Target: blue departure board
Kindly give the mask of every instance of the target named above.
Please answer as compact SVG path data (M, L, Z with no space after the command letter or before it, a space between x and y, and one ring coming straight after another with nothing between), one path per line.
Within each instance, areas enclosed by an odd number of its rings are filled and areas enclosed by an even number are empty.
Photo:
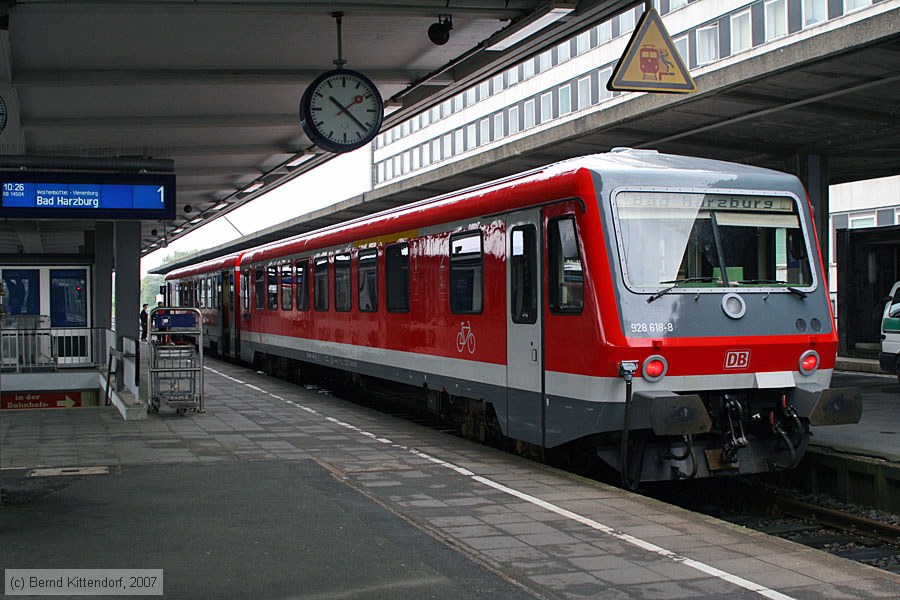
M174 175L151 176L135 175L125 177L118 174L110 175L61 173L52 175L46 175L37 181L32 173L25 176L0 174L0 216L13 217L51 218L58 217L94 219L143 219L172 218L174 214Z

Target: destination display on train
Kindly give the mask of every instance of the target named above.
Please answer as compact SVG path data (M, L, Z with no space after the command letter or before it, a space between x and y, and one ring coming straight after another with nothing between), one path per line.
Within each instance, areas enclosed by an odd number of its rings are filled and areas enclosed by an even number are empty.
M143 219L172 217L174 212L174 176L164 175L157 176L135 175L124 178L116 175L105 177L94 174L58 173L38 179L34 174L3 177L0 181L0 216L44 218L59 217L97 219Z

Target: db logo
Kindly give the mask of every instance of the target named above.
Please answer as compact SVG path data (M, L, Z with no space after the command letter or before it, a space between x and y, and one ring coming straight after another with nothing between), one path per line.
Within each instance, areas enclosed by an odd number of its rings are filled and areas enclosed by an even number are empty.
M750 350L732 350L726 352L724 368L727 369L744 369L749 366L750 354Z

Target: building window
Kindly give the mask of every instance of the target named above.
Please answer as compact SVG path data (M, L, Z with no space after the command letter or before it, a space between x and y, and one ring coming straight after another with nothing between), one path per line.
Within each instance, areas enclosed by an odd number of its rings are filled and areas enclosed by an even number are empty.
M517 106L509 107L509 134L511 135L515 134L519 132L519 110Z
M512 86L519 82L519 68L520 67L516 66L511 68L511 69L507 71L507 78L508 86Z
M407 243L388 246L385 251L387 308L388 312L409 312L409 248Z
M550 308L552 312L564 314L580 314L583 307L583 291L584 287L582 263L579 250L574 218L570 217L565 217L551 221L549 235L549 291Z
M611 40L612 40L612 20L608 20L603 22L597 26L598 36L598 43L603 44Z
M677 38L673 38L673 44L682 60L682 63L686 66L690 64L689 47L688 36L686 34Z
M461 128L455 130L453 134L454 139L453 156L457 155L461 153L465 150L464 130Z
M490 128L490 118L485 118L480 121L479 125L480 129L479 133L481 145L485 144L491 141Z
M635 9L631 9L619 15L620 31L620 35L623 35L633 30L635 26Z
M2 278L8 294L6 298L5 307L9 315L14 316L23 315L36 316L41 314L40 270L36 269L16 269L4 268ZM3 342L7 344L8 338L4 338Z
M448 133L442 137L442 157L446 159L453 156L452 140L452 136Z
M465 94L466 102L466 106L470 106L476 103L477 98L476 97L476 88L473 87L467 90Z
M459 95L454 96L452 100L453 101L452 108L452 112L455 113L460 112L464 107L464 98L462 94L457 94Z
M442 145L441 140L436 139L431 142L432 152L432 162L439 162L442 158L442 151L441 153Z
M524 103L524 128L527 129L535 126L535 102L532 98Z
M304 259L296 262L295 268L296 290L296 306L297 310L305 311L309 310L309 286L308 261Z
M378 307L378 299L377 252L374 248L369 250L361 250L358 255L358 307L360 312L376 312Z
M817 23L824 22L827 18L827 0L803 0L803 21L804 27L810 26Z
M539 55L538 64L538 72L543 72L549 70L552 66L552 51L548 50Z
M560 116L570 113L572 111L571 102L571 85L567 84L559 87L559 112Z
M473 122L466 127L466 149L474 149L477 145L477 131L476 126Z
M613 97L612 91L607 88L607 84L611 76L611 69L607 68L600 71L599 76L599 91L600 101L602 101Z
M526 80L532 77L535 73L535 61L532 57L532 59L526 60L523 64L523 80Z
M327 311L329 308L329 262L327 258L315 259L314 274L314 306L316 311Z
M734 54L748 49L752 47L751 24L751 18L750 11L746 10L736 14L731 17L731 53Z
M498 113L494 115L494 132L493 139L496 140L501 139L504 135L504 130L503 113Z
M493 94L497 94L501 92L504 88L504 77L503 73L493 76L492 82L492 86Z
M576 40L576 54L579 55L586 52L590 49L590 31L585 31L577 35Z
M451 312L456 313L480 313L482 310L483 294L482 240L481 231L476 231L450 237L450 292Z
M697 59L699 65L707 64L718 59L719 53L718 26L716 25L698 28L697 33Z
M689 0L670 0L670 12L671 12L687 5Z
M872 213L851 215L849 219L849 228L854 229L874 227L876 226L876 216Z
M765 26L766 42L786 35L787 31L786 0L768 0L765 4Z
M418 170L421 166L421 157L420 148L416 147L411 150L411 156L412 160L411 165L411 170Z
M281 266L280 282L281 290L281 306L282 310L293 310L293 289L294 285L293 276L293 266L290 264L285 264Z
M428 166L431 162L431 144L426 143L421 146L422 156L422 166Z
M335 310L341 312L346 312L351 310L351 258L349 254L339 254L334 256L334 282Z
M871 0L844 0L844 14L863 8L871 4Z
M478 90L479 100L483 100L487 99L490 95L490 81L482 81L478 86Z
M583 109L589 107L591 104L591 93L590 76L580 78L577 82L578 98L577 109Z
M568 39L557 47L558 61L560 63L570 60L570 43Z

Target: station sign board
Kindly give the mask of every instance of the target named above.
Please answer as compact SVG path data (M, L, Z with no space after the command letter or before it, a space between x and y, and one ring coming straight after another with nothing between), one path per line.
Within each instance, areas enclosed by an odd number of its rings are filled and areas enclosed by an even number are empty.
M9 171L0 173L0 218L55 218L101 220L161 220L175 218L175 176L170 174L79 173L67 172L24 172Z
M0 409L6 410L72 408L84 406L81 391L40 391L38 392L11 392L0 394Z

